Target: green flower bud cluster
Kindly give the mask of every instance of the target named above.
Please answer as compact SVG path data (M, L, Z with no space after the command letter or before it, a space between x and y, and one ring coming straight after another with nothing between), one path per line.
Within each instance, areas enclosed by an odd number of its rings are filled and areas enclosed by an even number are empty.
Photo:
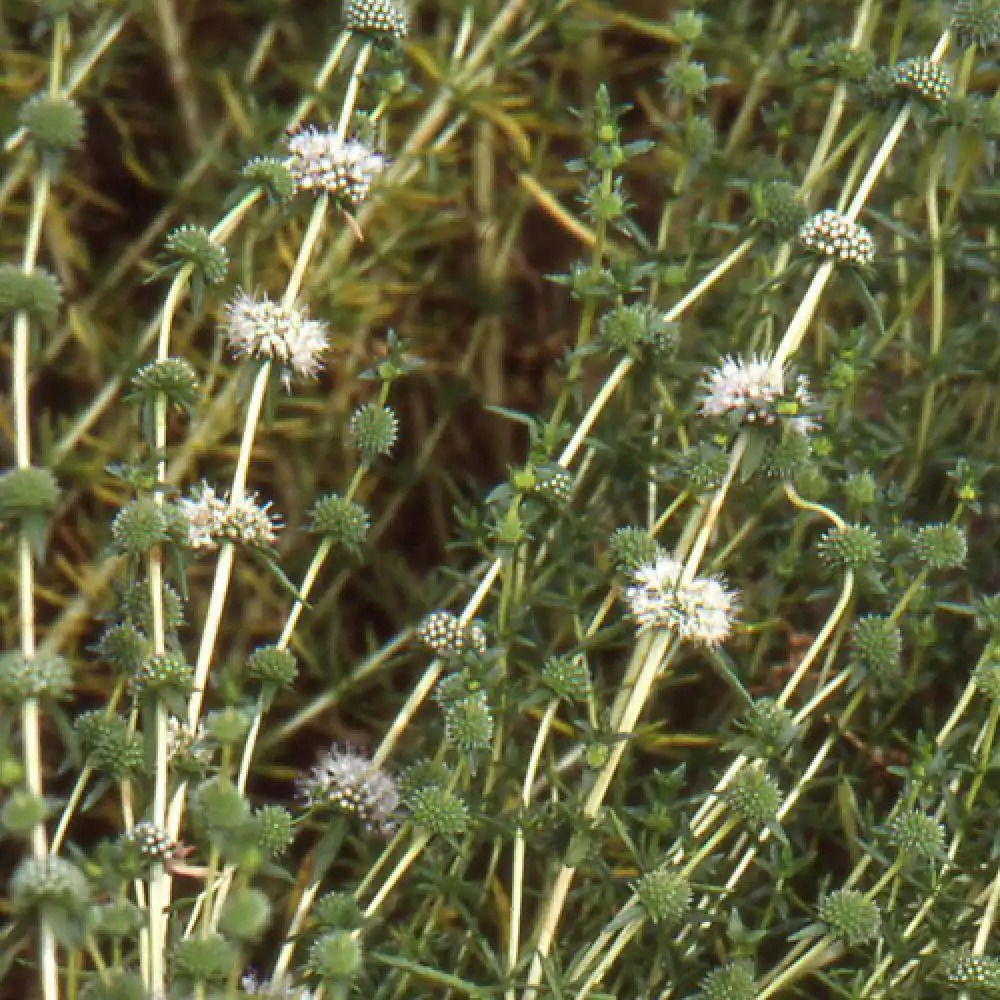
M191 265L194 271L205 285L214 286L221 284L226 278L229 267L229 259L225 250L203 226L183 224L167 234L164 249L168 261L175 266Z
M19 109L19 121L26 130L34 146L43 154L62 154L81 145L84 132L84 117L79 105L71 98L58 94L39 93L28 99Z
M705 977L701 984L701 1000L755 1000L757 992L752 968L746 962L738 961L714 970Z
M105 774L116 782L130 775L144 772L147 767L142 735L132 730L124 718L101 710L95 710L80 715L74 722L74 728L89 766Z

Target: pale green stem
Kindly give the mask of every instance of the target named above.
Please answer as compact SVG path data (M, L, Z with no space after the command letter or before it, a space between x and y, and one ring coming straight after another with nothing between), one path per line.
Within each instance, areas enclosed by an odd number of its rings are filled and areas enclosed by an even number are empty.
M508 972L512 973L516 966L520 945L520 935L523 901L526 844L523 827L519 824L516 832L512 862L510 913L507 956ZM531 804L532 789L544 746L559 705L558 699L552 699L547 705L537 730L522 785L521 803L522 809L527 809ZM517 991L511 987L506 993L507 1000L514 1000Z

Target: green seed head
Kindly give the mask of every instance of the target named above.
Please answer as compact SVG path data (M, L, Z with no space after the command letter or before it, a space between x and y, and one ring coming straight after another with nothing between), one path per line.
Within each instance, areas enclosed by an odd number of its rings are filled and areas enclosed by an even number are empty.
M64 699L72 689L73 676L68 663L63 657L53 654L40 653L29 657L17 651L0 654L0 703L19 705L26 701L45 698Z
M54 326L58 319L62 298L62 291L58 280L47 270L38 267L28 273L13 264L3 263L0 267L0 322L13 319L18 313L23 312L31 319L46 328Z
M344 984L350 982L358 973L362 964L362 951L359 939L344 931L330 931L320 936L310 947L307 963L308 971L324 984Z
M856 571L874 567L881 557L881 544L873 529L867 525L855 524L840 528L832 528L825 533L819 542L818 551L821 559L829 566L844 570Z
M890 825L888 832L889 841L903 857L930 860L939 858L943 855L945 832L943 825L926 813L915 811L904 811L897 815Z
M757 831L774 821L782 800L780 789L764 770L753 769L739 772L724 793L724 798L730 806L746 823L751 829Z
M230 893L223 907L219 921L219 930L227 937L239 942L253 942L259 940L266 929L270 919L271 909L268 897L258 889L245 887L236 889Z
M9 793L0 810L0 828L13 837L23 837L29 835L36 826L47 818L49 809L44 799L25 790L16 790Z
M592 695L593 687L590 671L583 657L578 656L568 657L553 656L548 659L542 669L542 680L556 696L569 701L584 702Z
M417 790L407 798L414 824L430 834L449 837L456 837L463 833L468 826L470 818L468 807L458 796L444 788L436 786L428 786Z
M121 553L131 555L140 555L149 551L166 540L168 536L168 523L162 507L149 500L141 499L120 510L112 522L111 531L114 548Z
M269 645L256 648L248 657L245 666L247 676L264 684L269 684L284 688L290 688L294 683L298 673L295 655L286 648L282 648L275 645Z
M350 931L361 927L364 923L361 911L354 897L349 893L332 891L327 893L318 900L312 910L312 915L319 928L324 931Z
M902 637L899 629L893 621L886 617L870 615L861 618L854 625L851 642L852 649L859 662L876 679L883 682L890 682L899 675L902 649Z
M27 517L48 515L57 505L60 498L60 491L55 478L48 469L33 467L6 470L0 477L0 521L20 521Z
M935 570L958 568L965 563L967 555L967 544L964 532L954 525L944 523L925 525L918 530L913 540L913 554L918 563Z
M370 465L378 456L386 456L390 454L397 440L398 434L398 420L393 410L387 406L368 403L360 406L354 411L349 424L349 438L358 450L363 464Z
M220 934L211 932L206 935L197 935L182 939L177 945L172 956L171 968L174 975L178 980L193 984L222 983L226 981L239 959L239 955L235 946Z
M485 692L480 690L448 704L444 712L446 738L451 745L464 753L472 754L483 751L491 745L495 723L494 717Z
M242 173L245 178L265 191L269 200L273 203L287 202L295 195L295 182L283 160L269 157L258 157L251 160L244 166Z
M309 530L327 537L334 543L356 556L360 553L370 528L370 517L368 511L358 503L335 494L329 494L316 500L311 511Z
M653 563L662 552L662 548L652 535L644 529L633 526L625 526L616 530L611 536L609 542L609 550L618 571L625 574L632 574L639 566Z
M829 933L843 941L847 946L854 946L873 939L878 935L880 927L880 913L875 903L869 900L860 891L849 889L840 889L829 894L820 901L818 912L819 918L827 927Z
M263 805L254 812L258 846L264 855L273 857L283 854L294 838L294 827L292 817L288 810L278 805Z
M689 908L692 890L688 878L681 873L668 866L662 866L643 875L635 885L635 890L650 919L655 923L666 928L674 927L683 919Z
M81 145L84 132L84 121L83 114L78 104L70 98L61 95L37 94L26 101L20 108L19 121L26 129L32 142L41 153L52 154L64 153Z
M229 260L225 249L215 241L208 231L200 226L183 224L170 232L165 239L164 252L169 262L179 265L190 264L206 285L212 286L221 284L225 280L229 267Z
M755 1000L757 993L752 968L746 962L735 962L709 972L701 984L701 1000Z
M84 873L72 863L60 857L50 856L42 859L26 858L16 868L8 884L8 896L12 912L21 915L43 908L58 909L71 918L79 919L89 902L90 890Z
M951 30L960 46L968 47L974 44L983 49L990 49L1000 44L1000 4L995 0L956 0L952 13Z

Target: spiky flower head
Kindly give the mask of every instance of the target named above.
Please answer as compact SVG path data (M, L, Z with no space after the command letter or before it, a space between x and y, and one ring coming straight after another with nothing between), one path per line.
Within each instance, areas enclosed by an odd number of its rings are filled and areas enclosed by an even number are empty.
M875 532L869 525L854 524L829 529L820 539L818 545L818 553L823 562L830 566L845 570L857 571L874 567L881 558L881 543Z
M256 828L258 846L266 856L279 856L286 850L294 838L294 829L293 818L290 812L281 805L263 805L254 812L254 821Z
M31 271L26 272L14 264L0 262L0 322L13 319L18 313L23 312L43 327L52 327L58 319L62 298L62 289L56 277L45 269L36 267Z
M676 324L668 323L663 312L646 303L638 302L626 305L621 303L601 316L598 325L598 333L602 341L609 350L619 350L637 357L643 350L658 344L663 338L676 344L677 338Z
M264 645L253 650L246 660L246 670L247 676L262 683L282 688L290 688L294 683L298 672L295 655L286 648L275 645Z
M390 454L397 440L398 434L398 419L390 406L367 403L356 408L349 421L349 439L359 451L361 460L364 465L370 465L378 456L386 456Z
M861 266L871 265L875 258L875 244L870 232L863 226L849 219L834 209L825 209L804 221L799 231L799 241L805 249L817 254L832 258L839 263Z
M89 900L90 890L84 873L75 865L66 859L56 856L48 856L40 859L29 857L22 860L13 873L8 884L8 897L12 911L17 914L24 914L38 909L55 908L77 917L82 914Z
M310 947L306 966L309 973L321 982L328 985L342 985L352 981L362 966L362 951L359 939L350 933L344 931L336 930L325 933L317 938Z
M668 865L663 865L643 875L635 885L635 891L650 919L655 923L666 928L674 926L682 920L690 905L692 889L688 878L681 872Z
M241 173L247 180L263 189L272 205L290 200L296 192L295 183L284 161L274 157L254 157L243 166Z
M720 366L707 370L703 379L699 410L703 416L725 418L738 427L768 427L783 422L794 432L805 435L816 429L815 402L806 377L802 375L792 379L783 365L775 365L768 356L753 355L748 358L726 356Z
M267 927L271 914L271 906L267 895L259 889L243 886L232 891L226 899L219 918L219 929L226 937L239 942L255 942L260 939Z
M419 624L416 630L416 638L438 656L455 656L469 652L481 654L487 650L487 640L481 626L474 622L464 625L458 617L451 612L444 610L437 610L426 615Z
M365 828L374 832L386 832L391 829L399 802L399 795L395 781L382 769L374 765L370 759L349 746L333 745L298 783L299 792L307 808L319 810L328 809L350 816L357 816Z
M535 484L533 490L535 494L555 505L564 505L569 503L572 498L573 488L573 478L567 469L559 466L548 466L537 470Z
M698 494L714 491L724 480L728 469L729 461L728 452L713 441L702 439L681 451L676 466L676 475L684 482L685 486Z
M28 517L43 516L54 510L60 500L60 489L52 472L45 468L28 467L9 469L0 474L0 521L18 521Z
M704 64L691 60L676 60L668 64L664 72L663 83L668 96L689 100L703 100L708 86L709 80Z
M171 651L150 655L128 679L129 692L136 696L141 696L174 692L185 695L189 693L193 683L194 669L178 654Z
M495 724L495 720L486 692L481 689L466 694L465 696L448 702L444 707L445 735L448 742L461 752L471 755L483 751L491 745Z
M116 551L130 555L140 555L149 551L168 539L168 523L163 507L144 498L136 501L121 509L116 515L111 524L111 533L113 545Z
M308 311L294 306L286 306L271 299L265 294L254 297L241 288L226 305L223 314L222 327L230 350L238 357L250 357L260 361L273 362L279 366L287 389L292 375L304 378L315 378L322 367L321 356L328 346L329 329L322 321L309 318Z
M581 656L552 656L547 659L542 670L542 680L557 697L570 701L586 702L593 692L593 682L585 659Z
M798 736L799 728L794 721L793 715L787 708L768 698L760 698L750 706L740 722L740 727L747 735L755 755L765 759L773 759L783 753Z
M763 769L753 768L738 772L724 792L724 798L729 805L746 823L752 830L757 831L775 821L782 799L780 788Z
M173 716L169 716L167 722L167 756L172 770L188 778L202 777L211 763L212 751L204 737L203 727L200 723L195 733Z
M960 46L967 47L974 44L983 49L989 49L1000 43L1000 4L995 0L956 0L952 11L951 30Z
M312 907L311 916L319 928L325 931L336 930L352 930L362 927L364 920L360 907L351 893L340 891L330 891L321 896Z
M988 658L977 667L974 676L977 689L988 701L995 703L1000 702L1000 660L993 658Z
M18 117L21 125L26 129L33 144L42 154L62 154L81 145L84 132L84 117L79 105L72 99L60 94L39 93L26 100L19 110Z
M897 89L915 95L928 103L940 104L951 94L952 84L951 78L946 68L926 57L914 57L899 62L893 68L893 82Z
M664 553L662 548L650 532L643 528L632 526L624 526L615 530L609 541L609 550L619 572L626 573L633 573L643 564L651 563Z
M134 622L137 627L147 634L153 631L153 619L150 601L150 586L148 580L141 578L132 586L121 593L119 613L122 620ZM168 634L175 632L184 624L184 606L182 598L170 584L164 582L162 588L164 625Z
M144 772L146 761L142 735L130 728L126 720L117 715L109 715L106 711L98 709L82 714L74 720L74 729L79 739L81 748L89 766L115 780L120 780L131 774Z
M8 791L0 809L0 828L7 834L14 837L27 837L39 824L44 822L49 814L49 807L44 798L35 795L24 789L13 789Z
M0 703L19 705L27 701L44 698L59 699L66 697L71 690L73 678L69 663L60 655L38 652L30 657L17 650L0 654Z
M187 530L186 544L194 550L215 550L222 541L259 549L270 549L275 543L282 520L270 512L271 503L259 504L255 494L249 494L235 502L217 495L213 487L203 482L192 487L188 496L177 501L177 506Z
M952 985L960 987L971 987L991 993L1000 989L1000 959L995 956L974 954L969 948L961 948L944 955L942 961L942 971L945 979Z
M309 530L327 537L333 544L338 545L356 556L360 553L370 528L370 516L367 510L360 504L336 494L329 494L316 500L310 512Z
M918 530L913 540L913 553L916 560L930 569L949 569L961 567L966 562L967 552L967 543L965 533L955 525L945 523L924 525Z
M408 14L405 4L399 0L344 0L342 14L344 25L348 30L369 35L376 38L401 40L405 38L409 30Z
M757 993L752 967L745 961L737 961L711 971L701 982L701 1000L755 1000Z
M226 981L238 959L238 952L234 944L217 932L182 938L175 947L172 957L171 970L174 977L179 981L192 984L221 983Z
M135 824L131 831L126 832L122 838L122 842L126 849L133 849L144 859L158 863L169 860L175 856L177 849L177 845L167 832L160 828L150 821L144 820Z
M771 229L778 238L785 240L790 239L797 234L807 215L807 210L803 202L798 188L792 183L782 180L772 180L762 186L756 199L756 218L763 224Z
M152 651L152 646L148 638L131 623L120 623L109 626L102 635L94 649L101 658L109 662L124 674L134 674Z
M452 837L460 836L468 826L470 818L468 806L458 795L443 787L432 784L415 790L408 796L407 803L410 809L415 826L433 835Z
M221 284L226 278L229 267L229 259L224 247L216 241L204 227L185 223L169 232L165 238L164 251L169 261L176 265L190 264L203 282L207 285L213 286Z
M185 358L171 357L148 363L139 368L131 378L131 398L147 401L155 400L159 396L163 396L168 405L187 411L191 410L195 404L198 385L196 373L192 366Z
M864 80L874 67L874 56L870 50L856 47L848 40L840 39L826 43L820 53L820 64L829 71L844 79L855 82Z
M637 622L640 633L653 629L665 628L675 633L682 640L709 646L719 645L730 635L738 606L738 598L735 592L728 590L721 579L713 576L683 579L683 564L669 556L660 553L652 562L641 564L632 574L633 583L625 588L624 595L631 617Z
M945 835L945 827L932 816L917 810L903 810L894 817L888 828L888 839L903 858L918 858L928 860L938 859L943 855Z
M877 680L884 682L891 681L899 674L902 649L902 635L897 625L890 618L876 615L868 615L857 620L852 631L851 646L854 654L863 667Z
M284 162L291 176L297 192L327 193L333 198L349 207L356 207L366 200L373 184L386 169L386 158L357 139L342 139L331 126L321 131L313 126L300 129L286 140L289 155Z
M826 895L819 903L818 912L819 919L826 925L829 933L843 941L848 946L858 945L876 937L880 927L880 913L877 905L858 890L848 889L840 889Z

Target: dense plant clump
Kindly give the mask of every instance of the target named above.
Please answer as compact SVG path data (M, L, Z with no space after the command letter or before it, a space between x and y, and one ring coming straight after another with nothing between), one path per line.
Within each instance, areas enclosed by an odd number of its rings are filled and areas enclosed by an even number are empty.
M938 1000L1000 996L996 768L1000 694L1000 225L995 168L1000 1L635 2L351 0L332 5L42 1L0 5L0 123L0 817L2 994L54 1000L300 1000L415 997Z

